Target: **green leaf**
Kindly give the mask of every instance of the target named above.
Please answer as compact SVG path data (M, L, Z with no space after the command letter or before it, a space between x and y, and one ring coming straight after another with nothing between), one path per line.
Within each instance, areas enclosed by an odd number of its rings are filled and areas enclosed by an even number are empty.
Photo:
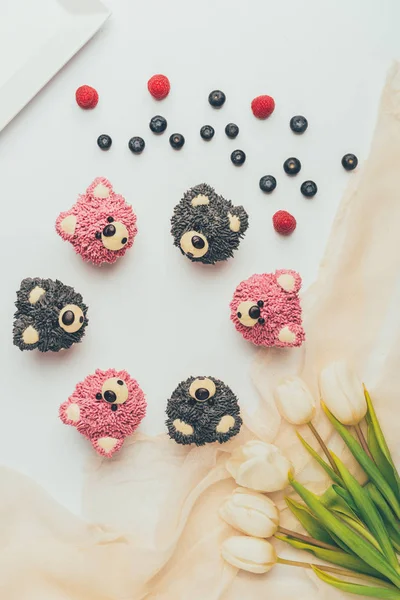
M353 551L339 538L331 532L332 537L337 545L343 550L347 553L349 553L355 555Z
M399 566L395 552L383 521L377 509L368 494L353 476L338 457L332 451L331 454L339 471L341 476L346 487L358 509L361 518L366 525L370 530L378 542L382 551L395 570L399 571Z
M368 410L366 417L366 420L371 424L376 435L376 438L380 446L383 453L392 466L395 467L392 457L381 428L376 414L373 405L372 400L367 390L364 385L364 393L367 404ZM398 479L400 480L400 476Z
M399 530L399 523L386 501L376 487L372 482L368 482L364 489L365 489L369 496L376 506L385 522L391 524L393 528Z
M339 513L347 515L349 518L353 519L356 517L353 512L342 498L338 496L331 485L319 498L320 502L327 508L331 510L334 510ZM336 544L345 551L349 553L352 552L345 543L332 532L330 534Z
M335 542L328 532L311 513L306 506L290 498L286 497L285 500L289 508L294 515L303 527L313 538L326 543L335 545Z
M333 550L324 549L303 541L295 539L289 536L275 534L275 538L279 539L289 544L296 549L304 550L311 553L318 558L332 564L340 566L350 570L379 578L383 577L380 573L367 564L357 556L351 555L339 549Z
M309 445L303 437L296 431L297 436L305 448L316 461L325 471L331 479L339 485L342 485L342 482L339 476L335 472L330 465L327 464L317 452L313 449L311 445Z
M289 480L292 486L297 492L314 514L328 530L342 540L352 551L369 565L392 581L395 585L400 586L400 576L388 563L384 555L363 538L358 535L352 528L348 526L321 504L317 496L308 490L293 478L289 472Z
M335 493L339 495L346 503L354 514L355 515L359 514L358 513L357 507L352 498L350 494L342 487L336 485L332 485L333 490L334 488Z
M323 571L323 567L319 568L312 566L314 572L321 580L330 585L345 592L352 593L358 595L365 596L387 600L400 600L400 591L393 586L391 589L362 585L341 580Z
M326 489L324 493L320 496L320 500L326 508L330 508L338 502L338 498L336 493L334 492L333 487L334 486L330 486L330 487Z
M327 508L340 512L352 518L356 518L356 513L352 510L344 499L333 489L337 487L334 483L332 486L326 490L324 494L320 498L321 503Z
M347 516L343 514L338 514L339 518L341 519L361 536L371 543L377 550L382 551L378 543L374 537L370 532L358 518L352 518Z
M364 385L364 393L368 408L366 419L368 426L368 433L370 436L370 430L374 432L374 436L375 440L386 460L389 464L391 468L390 471L398 489L394 488L397 497L399 498L400 494L400 478L388 447L374 408L371 397ZM379 459L377 450L377 458L373 455L375 460Z
M394 530L389 524L388 527L388 531L394 547L397 553L400 554L400 536L398 532L399 531Z
M364 451L359 444L348 431L333 415L324 404L325 403L321 402L323 408L329 419L339 434L343 439L353 455L362 467L369 477L375 484L389 503L397 517L400 518L400 503L390 486L386 481L375 464Z
M381 448L377 439L375 430L374 430L371 421L368 424L368 446L376 464L395 494L399 496L399 486L396 478L397 472L387 459Z
M372 500L380 513L386 525L390 537L397 552L400 552L400 525L386 501L373 483L369 482L365 487Z

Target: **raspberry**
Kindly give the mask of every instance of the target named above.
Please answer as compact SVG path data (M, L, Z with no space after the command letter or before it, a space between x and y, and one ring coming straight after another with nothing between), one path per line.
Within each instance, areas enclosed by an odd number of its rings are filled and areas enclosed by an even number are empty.
M262 95L253 99L251 106L254 116L260 119L265 119L269 117L273 112L275 108L275 103L274 99L270 96L266 95Z
M79 87L76 91L76 101L79 106L84 109L93 109L97 105L99 97L97 91L92 86L84 85Z
M167 97L170 91L170 83L167 77L161 74L158 74L151 77L148 82L148 89L151 95L157 100L161 100Z
M276 212L273 216L273 225L276 232L282 235L289 235L295 230L296 226L296 220L291 214L286 211L281 210Z

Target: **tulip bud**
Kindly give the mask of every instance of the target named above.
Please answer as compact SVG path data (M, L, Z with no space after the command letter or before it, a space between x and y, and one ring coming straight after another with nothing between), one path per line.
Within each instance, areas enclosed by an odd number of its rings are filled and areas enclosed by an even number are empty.
M263 492L272 492L281 490L288 485L288 474L291 469L291 464L276 446L255 440L247 443L233 451L226 464L226 468L239 485L244 487Z
M320 383L321 397L328 408L335 418L345 425L357 425L364 417L367 411L367 404L365 398L362 384L355 372L351 370L347 364L343 362L334 362L327 366L320 374Z
M267 538L272 536L276 533L279 523L279 513L275 503L265 495L242 488L237 488L228 499L224 502L219 511L220 516L230 525L240 531L248 535L263 538Z
M237 568L254 573L260 574L268 572L277 562L277 557L275 549L268 541L258 538L243 536L232 536L224 541L221 547L221 554L224 560Z
M294 425L300 425L308 423L312 420L315 415L315 411L316 407L314 399L310 391L303 380L298 377L291 377L283 381L275 390L275 396L277 407L282 417L290 423Z

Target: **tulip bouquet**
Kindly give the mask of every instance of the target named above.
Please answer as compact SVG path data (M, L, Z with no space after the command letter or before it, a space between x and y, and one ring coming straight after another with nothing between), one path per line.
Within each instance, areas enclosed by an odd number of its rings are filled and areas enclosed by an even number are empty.
M334 363L322 371L320 378L321 404L326 415L365 473L365 483L361 484L324 442L311 422L315 415L316 404L305 383L300 378L290 378L276 388L276 402L281 415L293 425L308 425L319 445L324 458L298 434L300 442L330 477L332 484L322 496L317 496L296 480L291 465L276 446L259 441L251 441L234 451L227 464L227 469L241 487L235 490L219 509L221 517L244 535L230 537L222 544L221 553L225 560L238 568L255 573L266 573L277 563L312 569L321 580L343 591L359 595L390 600L400 600L400 478L381 429L369 394L356 375L343 363ZM303 502L286 497L286 504L307 533L303 534L280 527L279 509L265 493L281 490L289 485L293 487ZM277 556L274 546L267 540L273 536L322 560L323 564L288 560Z

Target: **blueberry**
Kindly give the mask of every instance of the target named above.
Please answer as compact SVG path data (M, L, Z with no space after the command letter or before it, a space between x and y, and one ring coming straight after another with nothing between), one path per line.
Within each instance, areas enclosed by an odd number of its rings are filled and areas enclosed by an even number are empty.
M297 158L291 157L286 160L283 165L284 171L289 175L294 175L298 174L301 169L301 164L299 160Z
M353 154L349 153L349 154L344 155L341 162L344 169L349 171L354 169L358 166L358 161L357 157Z
M236 138L239 133L239 128L236 124L232 123L228 123L225 128L225 132L228 137L232 139Z
M218 108L222 107L226 100L226 96L225 95L222 91L218 90L213 90L209 95L208 100L211 106L215 107L213 108Z
M214 137L215 131L213 127L209 125L206 125L201 128L200 133L201 137L205 140L208 141L212 139Z
M139 154L143 151L145 147L145 143L143 139L144 138L138 137L136 136L131 138L128 143L128 146L132 153Z
M242 150L236 149L238 150L234 150L231 154L231 159L232 163L236 166L242 166L246 159L246 155Z
M317 186L314 181L308 180L304 182L303 182L300 189L301 189L301 193L306 197L310 198L314 196L317 192L318 190Z
M167 126L167 122L165 118L159 115L155 115L151 120L149 124L149 126L152 132L157 134L161 134L162 133L166 130Z
M307 119L303 116L299 115L295 115L297 116L292 117L290 121L290 126L291 130L295 133L300 134L304 133L308 127L308 123Z
M266 175L261 178L259 182L259 186L262 191L267 193L271 193L276 187L277 183L275 178L271 175Z
M205 245L205 244L204 240L199 236L196 235L191 238L191 242L195 249L203 249Z
M112 144L112 140L110 136L106 134L103 134L98 137L97 142L98 145L100 149L105 151L109 150Z
M178 133L175 133L170 136L169 140L170 144L174 149L178 150L182 148L185 142L185 139L183 135Z

